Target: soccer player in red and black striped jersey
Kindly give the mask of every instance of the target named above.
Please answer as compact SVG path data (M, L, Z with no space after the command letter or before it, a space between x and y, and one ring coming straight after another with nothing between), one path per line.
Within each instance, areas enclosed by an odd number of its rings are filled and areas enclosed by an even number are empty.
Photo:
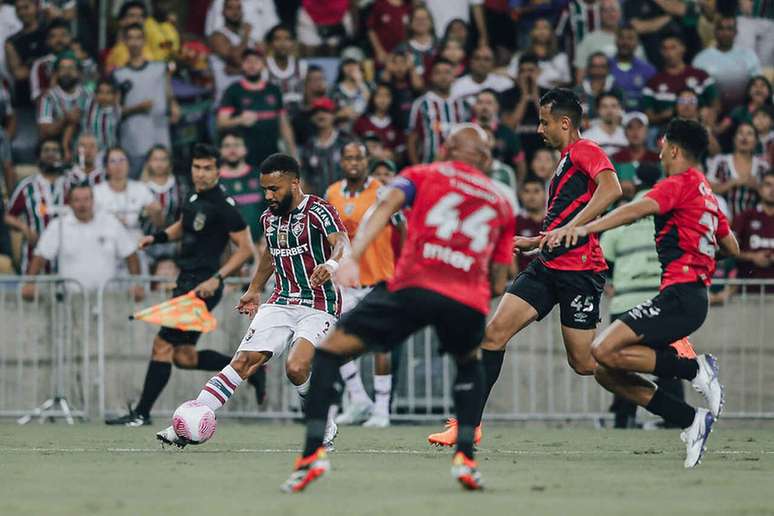
M599 304L604 283L603 272L607 267L596 235L581 239L574 246L551 249L541 245L544 237L540 234L533 236L515 236L514 247L515 252L527 252L540 248L540 254L516 278L503 297L493 317L487 325L486 334L481 347L486 380L484 403L500 374L507 344L513 336L534 321L544 319L558 303L560 307L562 333L569 364L580 375L592 375L595 367L590 348L599 318ZM542 225L542 232L555 232L554 238L596 218L621 196L621 189L613 165L600 147L589 140L581 139L579 131L582 114L581 102L572 91L554 88L540 99L539 133L550 147L561 149L562 155L550 183L546 213ZM428 436L430 444L452 446L457 440L457 422L449 420L446 431ZM481 439L480 414L475 442Z
M716 266L715 257L718 246L733 257L739 255L739 246L705 176L697 167L708 146L708 134L702 125L694 121L674 119L668 125L662 141L660 159L667 176L643 198L620 207L600 219L576 228L561 237L571 245L590 235L630 223L651 215L655 217L657 250L662 269L660 294L632 309L597 336L592 347L592 353L598 364L595 374L597 381L607 389L684 428L681 438L686 444L685 468L692 468L700 462L710 431L723 406L723 386L719 383L717 359L707 353L693 358L680 357L669 349L670 344L688 336L702 325L708 312L708 288ZM689 380L706 399L709 409L696 409L664 392L636 373Z
M306 398L314 350L336 322L341 310L341 295L339 289L330 279L349 245L347 231L334 208L318 196L304 194L300 186L300 166L296 160L285 154L273 154L264 160L260 167L262 187L265 191L268 208L261 217L267 248L247 290L239 301L238 311L254 318L229 365L205 384L197 399L215 411L227 402L241 382L274 357L282 355L286 348L290 349L285 365L286 374L302 399ZM187 443L170 427L156 434L160 441L182 447ZM272 274L275 279L275 289L268 301L261 306L261 293ZM324 442L329 448L337 432L335 423L327 421Z

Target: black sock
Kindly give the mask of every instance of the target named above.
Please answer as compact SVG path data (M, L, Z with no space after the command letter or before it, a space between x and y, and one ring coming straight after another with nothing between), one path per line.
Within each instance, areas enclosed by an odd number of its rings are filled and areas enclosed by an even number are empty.
M653 374L659 377L666 378L679 378L687 380L694 379L698 371L698 364L696 359L692 359L680 357L671 350L658 350L656 353L656 360Z
M143 389L140 400L134 409L137 414L148 417L153 405L168 382L171 374L171 363L155 361L150 361L146 374Z
M505 350L497 351L491 351L482 349L482 360L484 376L482 402L474 425L477 426L481 423L483 412L494 385L499 377L504 359L505 354Z
M484 398L484 371L481 361L476 360L458 364L457 369L457 374L453 388L453 393L458 424L457 451L463 453L469 458L473 458L473 446L474 430L478 423Z
M305 402L306 432L306 440L302 456L306 457L312 454L322 445L329 409L335 394L335 385L339 376L339 368L343 362L341 357L327 351L317 349L313 361L310 386Z
M198 357L196 369L208 371L220 371L231 362L232 357L226 355L213 350L201 350L203 351L198 351L197 356Z
M686 428L692 425L696 412L694 408L657 387L651 400L645 407L649 411L654 414L660 416L669 423L673 423L677 425L681 428Z

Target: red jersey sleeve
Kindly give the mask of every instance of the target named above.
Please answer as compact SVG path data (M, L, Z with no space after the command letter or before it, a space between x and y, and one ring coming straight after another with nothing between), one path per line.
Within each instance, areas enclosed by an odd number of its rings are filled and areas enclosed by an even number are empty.
M672 210L677 205L682 193L682 186L680 182L676 180L677 176L672 176L658 182L645 196L654 200L659 206L659 214L662 215Z
M510 265L513 260L513 237L515 233L515 229L516 223L515 216L510 207L510 206L503 207L503 213L500 224L501 230L498 240L495 245L492 257L492 262L501 264Z
M720 239L724 238L729 235L731 230L729 222L727 217L722 211L718 210L718 225L716 233L716 238Z
M605 170L615 170L613 165L606 153L597 145L589 141L581 140L572 150L571 158L573 163L584 173L594 180L598 174Z

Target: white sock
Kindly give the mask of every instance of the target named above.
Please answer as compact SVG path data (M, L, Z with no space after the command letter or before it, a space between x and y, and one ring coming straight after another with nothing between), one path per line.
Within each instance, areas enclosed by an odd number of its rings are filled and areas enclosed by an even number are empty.
M238 373L228 364L222 371L210 379L204 386L196 400L205 404L214 411L218 410L221 407L228 401L240 384L242 380Z
M298 394L301 399L305 399L310 387L311 373L306 381L299 385L296 385L295 388Z
M361 378L359 369L357 359L348 362L340 367L340 373L346 384L346 389L350 396L351 402L359 404L372 404L371 400L366 391Z
M391 373L386 375L374 375L375 405L374 410L374 414L382 416L389 417L390 409L390 401L392 382L392 377Z

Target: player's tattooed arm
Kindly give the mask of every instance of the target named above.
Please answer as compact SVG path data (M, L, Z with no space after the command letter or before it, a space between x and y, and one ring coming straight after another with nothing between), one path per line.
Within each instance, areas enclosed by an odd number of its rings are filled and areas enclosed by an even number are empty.
M332 279L333 274L338 270L340 262L344 257L349 254L350 246L350 242L348 236L345 232L337 232L328 235L327 239L332 247L332 252L330 257L326 262L319 265L315 268L309 280L313 288L319 286Z

